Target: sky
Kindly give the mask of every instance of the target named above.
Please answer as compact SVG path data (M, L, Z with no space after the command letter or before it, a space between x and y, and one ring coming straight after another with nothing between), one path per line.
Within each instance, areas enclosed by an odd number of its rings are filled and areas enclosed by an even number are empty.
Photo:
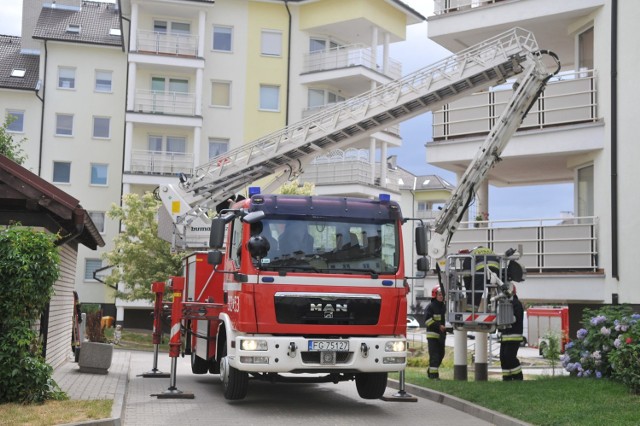
M490 185L489 194L489 205L490 219L495 220L546 218L559 218L566 212L573 212L573 184L557 184L532 187L497 188ZM431 140L431 113L426 113L401 123L400 129L403 140L403 147L388 150L388 155L397 155L397 165L417 175L437 174L455 185L456 178L454 173L429 165L427 161L425 143ZM407 41L393 44L390 49L390 56L402 63L404 76L452 54L427 38L427 21L407 27ZM22 0L0 0L0 34L9 35L20 35L21 22ZM433 0L403 0L425 17L432 16Z

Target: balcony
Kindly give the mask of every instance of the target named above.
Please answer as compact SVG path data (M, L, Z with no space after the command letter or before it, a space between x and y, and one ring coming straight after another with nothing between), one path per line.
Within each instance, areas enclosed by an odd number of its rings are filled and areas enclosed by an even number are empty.
M471 249L478 246L490 247L497 253L503 253L508 249L522 247L520 263L531 273L594 273L600 270L598 259L598 217L578 217L576 218L535 219L511 221L488 221L476 223L462 223L454 235L448 249L448 253L456 253L462 249Z
M168 55L186 57L197 57L198 47L198 37L190 34L181 34L163 33L151 31L138 30L136 48L137 52L142 53L162 55Z
M376 187L382 187L394 191L399 191L399 175L394 169L387 169L387 185L380 185L380 163L376 164L375 171L376 175L372 178L372 170L369 158L369 154L368 150L348 149L344 151L340 150L335 150L328 154L317 157L313 162L304 168L304 172L300 177L301 183L310 182L320 186L323 185L332 185L351 184L367 186L371 186L373 181Z
M379 72L394 80L400 78L402 73L401 63L390 58L387 71L383 69L383 65L376 63L376 59L371 48L361 44L355 44L351 45L338 47L325 52L317 52L306 54L304 60L303 73L332 70L358 66L362 66L369 69ZM377 61L381 61L380 56Z
M540 129L564 125L594 122L598 120L596 77L595 70L565 73L550 82L541 96L531 109L518 130ZM511 88L483 92L472 95L446 105L444 109L433 113L433 141L444 140L488 134L505 108L513 93Z
M447 13L471 9L488 5L504 1L505 0L434 0L434 15L441 15Z
M179 173L192 174L194 158L192 153L180 153L159 151L139 150L132 150L130 172L140 174L175 175Z
M195 93L174 92L163 92L144 90L136 90L134 104L134 109L136 112L156 114L164 114L188 116L194 116L196 107L196 97Z

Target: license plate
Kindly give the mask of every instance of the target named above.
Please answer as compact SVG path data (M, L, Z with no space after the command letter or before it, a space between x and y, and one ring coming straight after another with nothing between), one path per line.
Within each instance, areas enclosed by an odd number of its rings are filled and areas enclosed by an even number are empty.
M326 351L345 352L349 351L349 342L340 340L312 340L308 342L308 351Z

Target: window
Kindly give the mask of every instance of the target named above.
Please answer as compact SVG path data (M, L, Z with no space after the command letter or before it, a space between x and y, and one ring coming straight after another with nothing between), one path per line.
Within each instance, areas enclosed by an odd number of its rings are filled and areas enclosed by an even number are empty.
M85 281L90 280L94 280L94 276L93 275L95 271L101 268L102 268L102 260L100 259L94 259L86 258L85 261L85 270L84 279Z
M52 181L55 183L70 183L70 172L71 162L53 162L53 176Z
M261 54L269 56L281 56L282 52L282 33L278 31L263 30L261 36Z
M230 82L224 82L214 81L212 82L211 101L211 105L216 106L223 106L227 107L230 106Z
M168 32L175 34L190 34L190 23L173 22L161 21L156 20L154 23L154 32L166 34Z
M56 114L56 135L61 136L69 136L73 135L73 115L67 114Z
M156 154L160 154L164 152L175 154L186 154L186 147L187 143L186 138L187 137L171 136L148 135L148 149ZM165 147L165 139L166 141L166 150Z
M188 80L182 79L159 77L152 77L151 87L152 91L157 92L165 92L168 86L168 91L171 92L188 93L189 84Z
M232 49L232 27L227 27L214 25L213 30L213 50L220 51L230 52Z
M104 71L96 70L95 87L95 91L100 92L105 92L109 93L112 92L112 71Z
M186 137L177 137L167 136L167 147L166 151L169 153L173 153L182 154L186 153Z
M308 89L308 108L320 107L333 104L344 101L345 98L332 92L320 89Z
M110 117L93 117L93 138L110 138Z
M76 34L80 33L81 27L79 24L68 24L67 29L66 27L66 32L70 33L74 33Z
M26 75L26 69L12 69L11 73L11 77L22 78Z
M100 212L95 211L91 212L87 212L95 225L97 229L100 233L104 233L105 217L105 212Z
M75 88L75 72L76 72L75 68L60 67L58 71L58 88L71 89Z
M168 23L165 21L154 21L154 32L159 33L167 33Z
M578 52L579 70L590 70L594 69L594 31L593 26L578 35Z
M97 164L91 163L91 185L107 185L108 164Z
M8 125L6 126L6 130L10 132L16 132L20 133L24 132L24 111L14 110L9 110L7 113L7 121Z
M594 215L594 165L588 165L577 170L577 212L579 217L592 216Z
M209 151L208 158L211 159L227 152L229 145L229 139L219 138L209 138L208 144L209 146Z
M279 87L270 85L260 85L260 110L279 111Z

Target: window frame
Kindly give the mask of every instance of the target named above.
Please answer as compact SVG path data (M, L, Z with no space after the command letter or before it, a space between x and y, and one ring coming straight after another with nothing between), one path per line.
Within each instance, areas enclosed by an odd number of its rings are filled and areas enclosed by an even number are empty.
M280 112L280 85L264 84L260 84L259 103L258 107L260 111L275 112ZM270 89L274 89L275 87L277 95L276 101L277 105L273 108L270 108L263 100L263 90Z
M90 186L99 186L103 187L108 186L109 182L108 176L109 170L109 164L105 163L90 163ZM94 182L94 174L97 180L99 178L98 171L104 167L105 172L104 183L100 182ZM94 173L95 170L95 175Z
M70 184L71 182L71 167L72 163L68 161L53 161L52 168L52 183L57 184ZM67 180L56 180L56 166L58 165L67 165L69 169L65 171L68 173Z
M58 113L56 113L56 121L55 136L68 137L73 137L74 119L74 114ZM66 128L61 127L60 123L60 119L64 117L70 117L71 121L70 126L69 133L62 133L59 131Z
M104 234L105 232L105 225L106 213L103 211L88 211L88 213L93 222L100 234ZM97 221L96 218L100 218Z
M58 71L57 88L64 90L76 90L76 71L77 71L75 67L59 66ZM63 76L63 71L69 71L74 75L71 77ZM62 83L66 81L70 82L69 87L65 87Z
M113 71L105 70L95 70L95 75L94 88L95 92L102 93L113 93ZM108 89L101 89L102 85L99 85L99 81L107 81L104 79L99 79L99 74L108 75L109 79L109 84Z
M229 53L233 51L233 27L229 26L213 24L212 31L212 51L219 52ZM229 29L228 37L228 48L216 48L216 35L218 34L221 36L227 35L216 31L218 29ZM224 40L226 44L227 40Z
M266 29L261 30L261 55L268 57L282 57L283 48L282 45L283 34L282 31L276 30ZM277 43L273 37L276 37L277 36Z
M209 137L208 140L208 159L211 160L211 159L224 154L229 151L230 142L229 138ZM225 147L225 150L220 150L214 155L212 155L212 145L216 145L220 147Z
M95 139L111 139L111 117L99 116L93 116L92 133L92 138ZM106 136L98 135L96 133L96 120L107 120L106 125L107 123L107 134Z
M231 91L232 81L212 80L211 83L211 93L210 106L214 107L227 108L231 108ZM217 85L221 88L226 88L226 100L227 100L226 104L222 103L215 103L217 97L215 95L214 90Z
M8 122L9 117L15 117L17 118L7 125L5 129L7 132L14 133L24 133L25 110L8 109L5 117L5 122ZM12 126L15 126L15 123L20 123L20 129L13 129Z
M88 282L99 282L93 277L93 273L97 270L103 267L103 260L99 258L85 258L85 265L83 281ZM93 262L95 266L95 262L99 262L101 264L98 267L91 269L88 268L90 262ZM92 271L89 277L87 273L88 271Z

